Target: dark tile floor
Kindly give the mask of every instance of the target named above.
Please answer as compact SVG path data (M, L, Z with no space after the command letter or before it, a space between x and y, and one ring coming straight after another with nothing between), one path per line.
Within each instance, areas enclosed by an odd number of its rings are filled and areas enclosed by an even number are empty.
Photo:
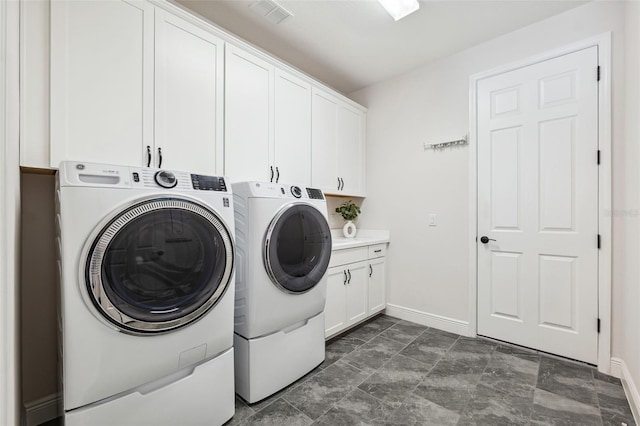
M484 340L464 337L382 315L327 343L325 362L302 379L264 401L249 405L237 397L235 417L226 425L332 425L581 425L636 425L619 380L599 373L588 366Z

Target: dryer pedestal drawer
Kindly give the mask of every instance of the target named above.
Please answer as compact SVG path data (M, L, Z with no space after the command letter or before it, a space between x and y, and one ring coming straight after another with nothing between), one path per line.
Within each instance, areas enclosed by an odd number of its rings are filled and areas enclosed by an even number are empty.
M234 362L233 347L217 357L197 366L189 375L175 380L156 389L147 384L120 397L73 410L65 413L65 425L70 426L115 425L120 426L182 425L223 424L234 415L234 403L233 376ZM177 404L181 409L176 410Z
M247 340L238 334L234 335L234 346L236 351L235 364L236 392L249 403L257 402L269 396L291 384L312 370L322 362L325 356L324 333L324 312L309 319L298 327L294 326L289 330L284 330L262 337Z

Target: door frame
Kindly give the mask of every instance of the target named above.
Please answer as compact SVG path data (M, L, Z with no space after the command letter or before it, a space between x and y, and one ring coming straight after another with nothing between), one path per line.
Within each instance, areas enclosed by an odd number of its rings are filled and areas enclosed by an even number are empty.
M19 11L19 1L0 1L0 392L3 396L0 400L0 424L20 424L21 402L19 340L19 271L20 203L19 144Z
M598 47L598 63L601 71L598 92L598 143L601 154L601 159L598 174L598 226L601 237L601 248L598 254L598 313L601 323L600 332L598 336L598 371L605 373L610 373L611 351L611 308L612 220L610 212L612 207L611 130L611 33L607 32L600 35L486 71L471 75L469 82L470 98L469 135L469 199L470 203L469 228L469 321L468 336L477 336L477 272L478 264L476 239L478 234L477 209L478 195L477 184L478 180L477 153L477 86L480 80L528 66L594 46Z

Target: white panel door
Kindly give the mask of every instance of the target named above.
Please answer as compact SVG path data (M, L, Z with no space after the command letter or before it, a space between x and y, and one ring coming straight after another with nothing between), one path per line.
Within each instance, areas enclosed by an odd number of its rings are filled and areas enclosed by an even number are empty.
M350 195L364 195L364 118L364 114L360 111L346 105L341 105L338 109L338 120L337 141L338 151L337 155L338 161L338 175L341 179L343 183L341 187L340 192Z
M367 316L367 310L368 294L367 290L368 278L368 272L367 262L358 262L352 264L346 265L348 278L346 286L347 290L347 323L353 324L363 319Z
M51 166L57 168L62 160L90 161L137 166L143 164L141 146L153 143L153 7L147 2L131 0L95 1L75 1L61 0L51 2Z
M296 184L302 186L311 186L311 85L281 70L276 70L275 74L274 125L274 158L273 165L276 169L276 181Z
M347 298L346 291L347 273L345 268L341 267L335 267L327 269L327 292L324 312L325 322L325 338L332 335L346 327L347 323L346 315L347 311Z
M381 311L386 308L386 297L385 262L385 257L369 260L368 281L368 316Z
M251 180L269 181L274 173L269 156L271 149L272 139L271 122L272 124L273 66L251 54L228 44L225 50L225 173L232 181Z
M598 216L597 115L598 84L596 80L597 48L593 47L479 81L477 87L478 147L478 334L483 335L591 363L597 363ZM493 240L481 243L482 235Z
M155 67L156 71L155 128L155 147L144 146L143 155L148 156L148 149L152 150L153 158L150 166L189 171L206 174L222 174L223 170L223 47L223 41L201 28L182 19L161 10L156 9L156 20Z
M337 167L338 166L337 155L337 130L339 101L332 96L324 92L314 88L312 94L312 185L322 189L326 192L331 193L338 193L339 185Z

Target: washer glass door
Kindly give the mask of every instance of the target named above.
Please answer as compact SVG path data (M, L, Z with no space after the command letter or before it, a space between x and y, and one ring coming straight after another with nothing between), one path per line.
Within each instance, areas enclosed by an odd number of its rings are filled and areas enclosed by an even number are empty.
M329 227L326 219L319 210L307 204L300 204L294 203L286 206L277 213L267 230L264 242L264 262L267 273L273 283L285 291L295 293L304 293L315 287L325 274L330 260L332 240Z
M100 231L89 252L86 268L86 281L90 298L102 315L122 329L139 333L154 333L168 331L188 324L198 319L214 306L229 285L233 266L233 253L232 238L221 219L211 210L193 201L175 198L164 198L144 201L124 210Z

